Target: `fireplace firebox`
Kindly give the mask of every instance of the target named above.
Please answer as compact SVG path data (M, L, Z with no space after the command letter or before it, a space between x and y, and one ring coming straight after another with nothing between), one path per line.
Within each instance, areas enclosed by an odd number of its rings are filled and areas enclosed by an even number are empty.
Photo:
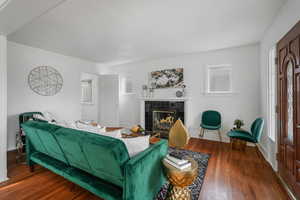
M177 119L181 119L184 124L184 102L170 101L145 101L145 127L146 131L151 132L160 133L161 137L164 138L168 138L169 131L170 129L176 121Z

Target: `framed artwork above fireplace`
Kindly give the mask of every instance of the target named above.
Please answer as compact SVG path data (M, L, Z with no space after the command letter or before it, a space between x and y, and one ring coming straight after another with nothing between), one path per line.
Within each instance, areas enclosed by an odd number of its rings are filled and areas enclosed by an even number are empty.
M184 69L182 68L176 68L172 69L167 69L156 71L151 72L151 78L150 83L151 81L151 86L156 89L163 88L182 88L184 84L183 79L184 81L184 73L183 75Z

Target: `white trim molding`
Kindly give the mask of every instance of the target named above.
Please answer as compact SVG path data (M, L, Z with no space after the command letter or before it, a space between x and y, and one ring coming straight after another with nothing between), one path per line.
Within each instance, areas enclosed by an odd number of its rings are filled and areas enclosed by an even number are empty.
M0 166L0 182L6 181L7 179L7 40L5 36L0 35L0 161L1 159Z

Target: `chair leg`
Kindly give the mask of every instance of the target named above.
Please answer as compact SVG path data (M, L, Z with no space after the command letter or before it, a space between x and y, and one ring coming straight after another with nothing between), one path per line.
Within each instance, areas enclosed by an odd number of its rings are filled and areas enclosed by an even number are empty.
M74 192L76 188L76 185L73 183L71 183L70 190L72 192Z
M222 142L221 134L220 129L218 129L218 133L220 142Z
M33 164L29 166L29 170L32 174L34 172L35 166Z
M199 136L202 137L204 136L204 128L201 128L200 131Z

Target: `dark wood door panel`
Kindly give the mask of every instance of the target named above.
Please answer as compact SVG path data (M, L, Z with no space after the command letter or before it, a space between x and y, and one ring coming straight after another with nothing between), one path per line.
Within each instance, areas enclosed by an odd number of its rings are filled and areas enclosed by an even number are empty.
M279 174L289 186L296 196L300 199L300 20L297 25L286 35L281 39L277 45L278 66L277 75L277 102L279 107L278 120L279 118L278 139L278 153L279 157L278 162Z
M300 183L300 162L298 159L295 163L296 167L296 180L299 185Z
M288 145L287 144L285 148L286 152L285 161L285 166L289 172L290 173L293 175L294 175L294 148L292 146Z
M285 47L281 49L277 52L280 52L278 53L279 73L282 74L283 72L283 66L282 68L285 57L286 59L287 54L288 50L287 52L288 46L285 46Z
M290 50L289 52L293 55L295 59L295 62L296 66L294 67L298 68L299 66L300 51L299 48L299 37L296 38L290 42L289 47L290 47L289 50Z

